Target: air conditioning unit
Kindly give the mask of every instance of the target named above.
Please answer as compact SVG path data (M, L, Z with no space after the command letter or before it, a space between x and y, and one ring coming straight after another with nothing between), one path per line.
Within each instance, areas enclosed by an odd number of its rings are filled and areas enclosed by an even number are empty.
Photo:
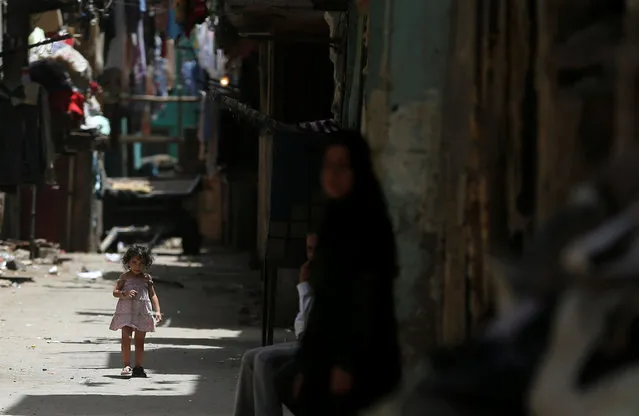
M329 11L348 11L348 0L311 0L316 10Z

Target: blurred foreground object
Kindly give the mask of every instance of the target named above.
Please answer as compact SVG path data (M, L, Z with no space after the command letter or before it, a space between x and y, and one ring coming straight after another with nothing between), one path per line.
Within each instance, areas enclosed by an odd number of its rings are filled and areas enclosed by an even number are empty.
M550 219L531 242L519 259L497 261L502 276L493 275L497 293L498 315L478 338L459 346L444 348L431 355L429 374L418 382L390 414L413 415L433 414L442 415L590 415L639 414L639 365L639 245L639 149L633 148L614 160L589 182L575 186L565 206Z

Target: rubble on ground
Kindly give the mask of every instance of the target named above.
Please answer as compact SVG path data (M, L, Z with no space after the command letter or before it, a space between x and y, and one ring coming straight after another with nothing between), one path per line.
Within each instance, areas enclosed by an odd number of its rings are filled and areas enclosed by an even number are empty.
M0 288L7 287L12 287L12 283L27 281L32 281L32 277L26 277L22 275L32 267L36 268L40 265L48 264L51 265L56 265L60 263L60 255L61 251L58 244L49 242L42 239L34 240L35 244L35 258L31 260L31 242L18 240L0 240Z

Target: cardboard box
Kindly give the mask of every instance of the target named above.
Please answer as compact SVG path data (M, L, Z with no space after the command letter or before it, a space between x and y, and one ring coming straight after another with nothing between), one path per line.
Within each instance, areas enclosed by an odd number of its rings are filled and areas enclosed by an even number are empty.
M34 26L39 27L47 34L54 33L58 33L62 28L64 24L61 11L59 9L57 10L48 11L35 16L37 17L33 20Z

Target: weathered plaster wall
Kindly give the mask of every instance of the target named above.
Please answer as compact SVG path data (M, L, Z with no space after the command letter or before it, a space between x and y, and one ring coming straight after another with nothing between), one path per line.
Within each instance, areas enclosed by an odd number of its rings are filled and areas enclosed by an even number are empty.
M441 189L441 123L442 101L448 53L452 0L377 0L370 3L369 73L366 88L366 131L374 151L376 164L388 201L395 228L402 271L397 284L397 312L401 325L401 340L407 364L415 365L424 351L438 341L441 304L441 262L442 220L440 207Z

